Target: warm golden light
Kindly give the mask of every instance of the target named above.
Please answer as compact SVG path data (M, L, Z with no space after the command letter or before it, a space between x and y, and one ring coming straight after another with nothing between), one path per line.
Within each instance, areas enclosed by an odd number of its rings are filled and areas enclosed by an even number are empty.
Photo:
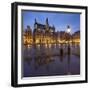
M67 30L67 33L70 33L71 31L71 29L69 27Z
M71 33L71 29L70 26L67 26L67 28L66 32L61 33L63 32L58 32L60 33L59 37L57 33L57 35L51 34L49 31L47 35L46 34L42 34L42 32L37 33L34 35L32 35L32 33L30 31L24 32L23 37L23 41L24 45L28 46L29 48L30 46L31 45L36 44L36 45L40 44L38 45L42 44L46 46L47 48L47 46L50 47L51 47L52 44L56 44L54 45L60 44L58 45L63 44L68 44L68 43L72 44L73 43L80 44L80 37L78 32L78 34L76 33L73 37L72 35L73 38L70 37L70 40L66 38L68 37L65 36L65 34L68 35L67 33L71 34L69 33ZM39 29L38 29L39 31L41 30Z

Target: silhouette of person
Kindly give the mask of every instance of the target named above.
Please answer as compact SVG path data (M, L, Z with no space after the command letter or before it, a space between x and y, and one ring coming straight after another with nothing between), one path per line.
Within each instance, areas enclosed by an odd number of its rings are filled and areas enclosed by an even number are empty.
M63 56L63 49L61 44L60 52L60 56Z
M70 55L71 52L70 45L68 45L68 53L66 54Z

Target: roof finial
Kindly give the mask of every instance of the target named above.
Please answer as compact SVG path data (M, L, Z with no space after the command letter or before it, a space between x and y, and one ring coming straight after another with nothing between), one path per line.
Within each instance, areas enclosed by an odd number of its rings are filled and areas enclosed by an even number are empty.
M37 23L36 17L35 19L35 23Z
M48 26L48 18L46 18L46 23Z

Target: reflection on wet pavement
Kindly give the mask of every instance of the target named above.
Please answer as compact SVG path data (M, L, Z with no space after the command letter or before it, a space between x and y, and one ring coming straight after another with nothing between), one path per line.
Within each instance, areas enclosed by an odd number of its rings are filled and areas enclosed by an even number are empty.
M22 52L23 60L23 69L22 67L23 71L22 69L23 73L23 77L27 77L42 76L60 75L75 75L80 74L80 55L77 55L77 53L76 54L72 52L78 52L74 50L80 50L80 48L78 47L70 47L71 49L71 53L69 54L67 50L68 50L68 47L67 46L62 48L58 45L57 46L51 45L50 47L48 46L39 45L39 46L32 47L32 46L28 48L27 47L23 47L23 54ZM76 49L77 48L79 49Z

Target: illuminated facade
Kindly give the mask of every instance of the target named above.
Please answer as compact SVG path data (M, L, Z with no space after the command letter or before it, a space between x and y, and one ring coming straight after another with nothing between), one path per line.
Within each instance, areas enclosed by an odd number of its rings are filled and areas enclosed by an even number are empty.
M23 31L23 44L26 46L30 46L35 44L39 45L38 44L42 45L40 44L48 44L46 45L51 44L65 44L69 43L74 44L72 43L76 44L80 44L80 31L78 31L71 35L71 34L64 31L57 31L56 33L54 25L52 26L49 25L48 19L47 17L45 24L41 24L36 21L36 18L35 20L34 27L33 31L30 27L31 26L27 26L26 30Z
M80 44L80 31L75 32L72 36L73 40L73 42L76 44Z
M23 44L27 46L29 46L33 44L33 38L32 31L30 27L31 26L27 26L27 28L24 32L23 30Z
M37 44L44 44L49 43L47 44L51 43L55 43L55 36L54 38L55 28L53 24L52 28L50 25L49 27L48 19L47 17L45 25L41 24L36 21L36 20L35 18L34 29L33 35L34 39L34 43Z

